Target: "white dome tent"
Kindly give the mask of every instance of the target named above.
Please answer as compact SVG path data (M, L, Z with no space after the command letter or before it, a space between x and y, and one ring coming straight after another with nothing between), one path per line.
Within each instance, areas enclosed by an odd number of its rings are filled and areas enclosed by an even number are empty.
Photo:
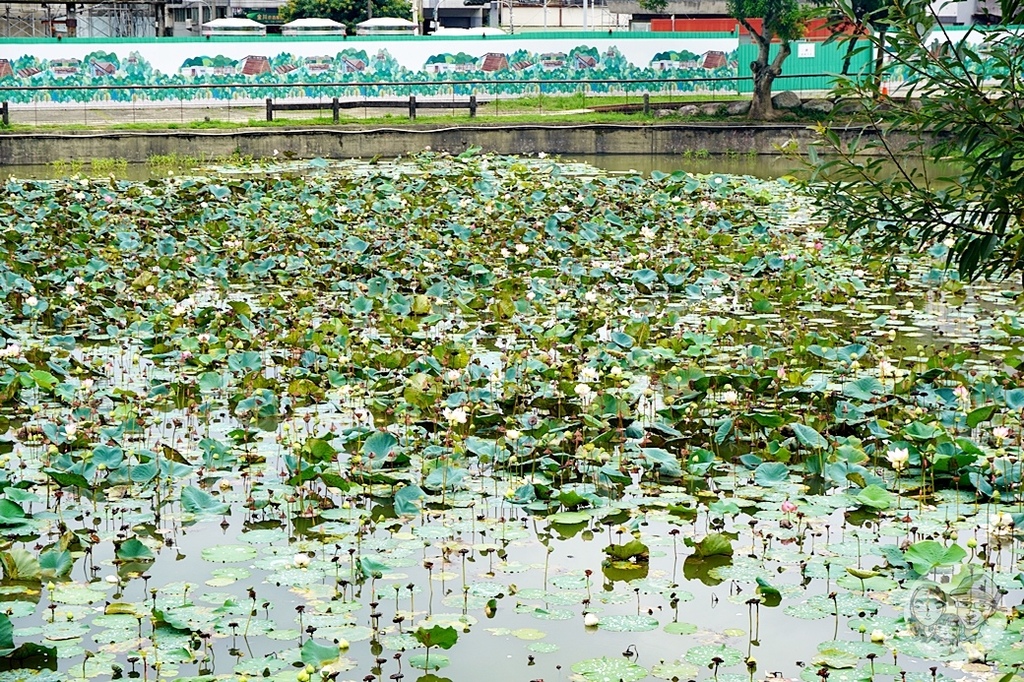
M203 36L266 36L266 26L259 22L245 18L219 18L203 24L200 28Z
M418 33L418 27L416 23L405 19L393 17L379 17L366 20L356 25L357 29L357 35L371 35L375 36L386 35L414 35Z
M319 35L346 35L346 25L333 20L324 18L300 18L281 25L281 31L282 35L290 36Z

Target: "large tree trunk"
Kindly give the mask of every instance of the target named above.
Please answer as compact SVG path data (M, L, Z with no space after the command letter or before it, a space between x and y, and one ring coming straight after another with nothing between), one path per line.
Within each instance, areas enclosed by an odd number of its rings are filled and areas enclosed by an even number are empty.
M788 41L783 41L774 60L769 63L770 36L756 36L758 44L758 59L750 64L753 75L754 90L748 117L753 120L763 120L773 118L775 113L772 103L772 88L774 80L782 73L782 64L792 51Z
M748 116L754 120L762 120L772 118L775 112L772 103L772 85L776 75L771 72L771 67L766 64L762 65L757 62L753 62L750 67L754 74L754 89Z
M769 60L770 37L757 35L748 25L747 29L758 43L758 53L756 61L750 63L750 67L753 77L753 93L748 118L755 120L761 120L771 118L774 114L771 98L772 84L776 76L771 71Z

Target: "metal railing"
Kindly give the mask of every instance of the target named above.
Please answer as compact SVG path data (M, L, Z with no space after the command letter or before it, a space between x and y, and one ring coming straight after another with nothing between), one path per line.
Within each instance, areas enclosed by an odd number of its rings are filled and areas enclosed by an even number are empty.
M0 112L4 124L121 123L214 121L249 121L264 118L264 111L320 111L339 121L339 110L363 114L345 118L379 118L398 102L406 108L410 98L435 115L455 115L459 109L466 109L471 98L479 102L476 115L509 115L517 113L553 113L567 109L565 97L578 97L579 109L586 109L603 98L615 96L637 106L646 100L645 112L652 107L662 109L748 94L752 89L752 76L689 78L656 77L640 79L466 79L382 81L360 80L321 82L138 84L0 86ZM775 90L820 93L829 90L832 74L784 74L777 77Z

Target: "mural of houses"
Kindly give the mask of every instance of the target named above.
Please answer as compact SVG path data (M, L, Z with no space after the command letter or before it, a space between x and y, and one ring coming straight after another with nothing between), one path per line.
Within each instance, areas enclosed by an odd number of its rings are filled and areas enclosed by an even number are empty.
M117 70L117 67L109 61L94 60L90 60L88 68L90 76L95 77L111 76L115 74Z
M566 54L561 52L556 53L542 53L539 58L541 67L545 70L551 70L561 68L565 66Z
M333 62L332 57L325 55L318 56L313 56L305 58L303 63L303 67L307 72L316 74L328 71L332 68Z
M430 73L438 74L451 73L468 73L476 70L475 64L471 63L445 62L436 62L425 65L426 70Z
M269 73L271 70L269 59L265 56L255 56L251 55L244 58L238 67L238 73L244 76L253 76L265 73Z
M727 66L728 61L725 53L721 51L709 51L702 55L702 69L710 70Z
M63 78L75 75L79 73L82 62L78 59L72 58L70 59L57 59L49 61L49 70L52 75L59 78Z
M648 79L653 72L675 77L703 75L727 76L738 72L735 53L724 38L711 44L705 39L688 42L677 37L667 40L655 37L652 52L632 50L628 58L602 40L599 45L586 45L558 38L535 50L519 45L432 42L430 50L398 50L401 61L377 44L354 45L326 44L281 45L291 50L280 50L261 44L196 43L187 51L183 45L139 46L139 52L85 50L53 53L53 60L0 49L0 85L15 83L63 85L78 88L97 83L167 84L168 89L182 83L267 82L277 81L282 84L281 97L304 95L299 83L316 81L359 82L368 94L391 95L399 91L395 84L447 81L459 82L474 78L500 82L514 75L546 81L540 90L553 93L573 93L577 87L563 78L571 73L614 76L619 81ZM230 90L184 88L176 95L183 99L230 96ZM496 87L501 95L524 92L521 85ZM698 88L688 78L678 89L690 90ZM139 92L133 96L157 99L157 93ZM61 94L52 101L75 101L71 95ZM634 52L645 57L641 65L631 61ZM50 95L32 95L37 101L49 101ZM166 63L176 53L181 61ZM422 53L425 61L411 63ZM374 79L390 85L373 85ZM709 89L727 89L725 84Z
M663 59L651 61L651 68L659 71L678 69L695 69L700 68L700 63L694 60L682 60Z
M594 68L598 62L595 58L588 55L578 53L574 55L574 67L578 69Z
M484 56L480 70L486 72L495 72L508 69L509 65L508 60L506 55L501 53L488 53Z
M188 77L219 76L235 75L236 71L236 62L221 55L214 57L199 56L185 60L179 70L180 75Z
M341 59L342 63L342 73L358 73L364 71L367 65L363 60L342 55Z

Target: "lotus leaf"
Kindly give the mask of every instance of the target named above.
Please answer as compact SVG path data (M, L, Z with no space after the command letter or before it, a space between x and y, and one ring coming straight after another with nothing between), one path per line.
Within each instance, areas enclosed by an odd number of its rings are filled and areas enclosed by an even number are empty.
M609 658L601 657L577 662L571 666L572 671L588 682L637 682L648 676L648 670L623 658Z
M204 549L201 553L203 559L210 562L217 563L238 563L252 560L257 557L258 552L250 546L246 545L216 545Z
M684 658L688 662L695 665L706 667L714 666L714 659L721 659L720 666L728 667L740 663L744 658L743 654L739 651L726 645L704 645L690 648L686 653Z

